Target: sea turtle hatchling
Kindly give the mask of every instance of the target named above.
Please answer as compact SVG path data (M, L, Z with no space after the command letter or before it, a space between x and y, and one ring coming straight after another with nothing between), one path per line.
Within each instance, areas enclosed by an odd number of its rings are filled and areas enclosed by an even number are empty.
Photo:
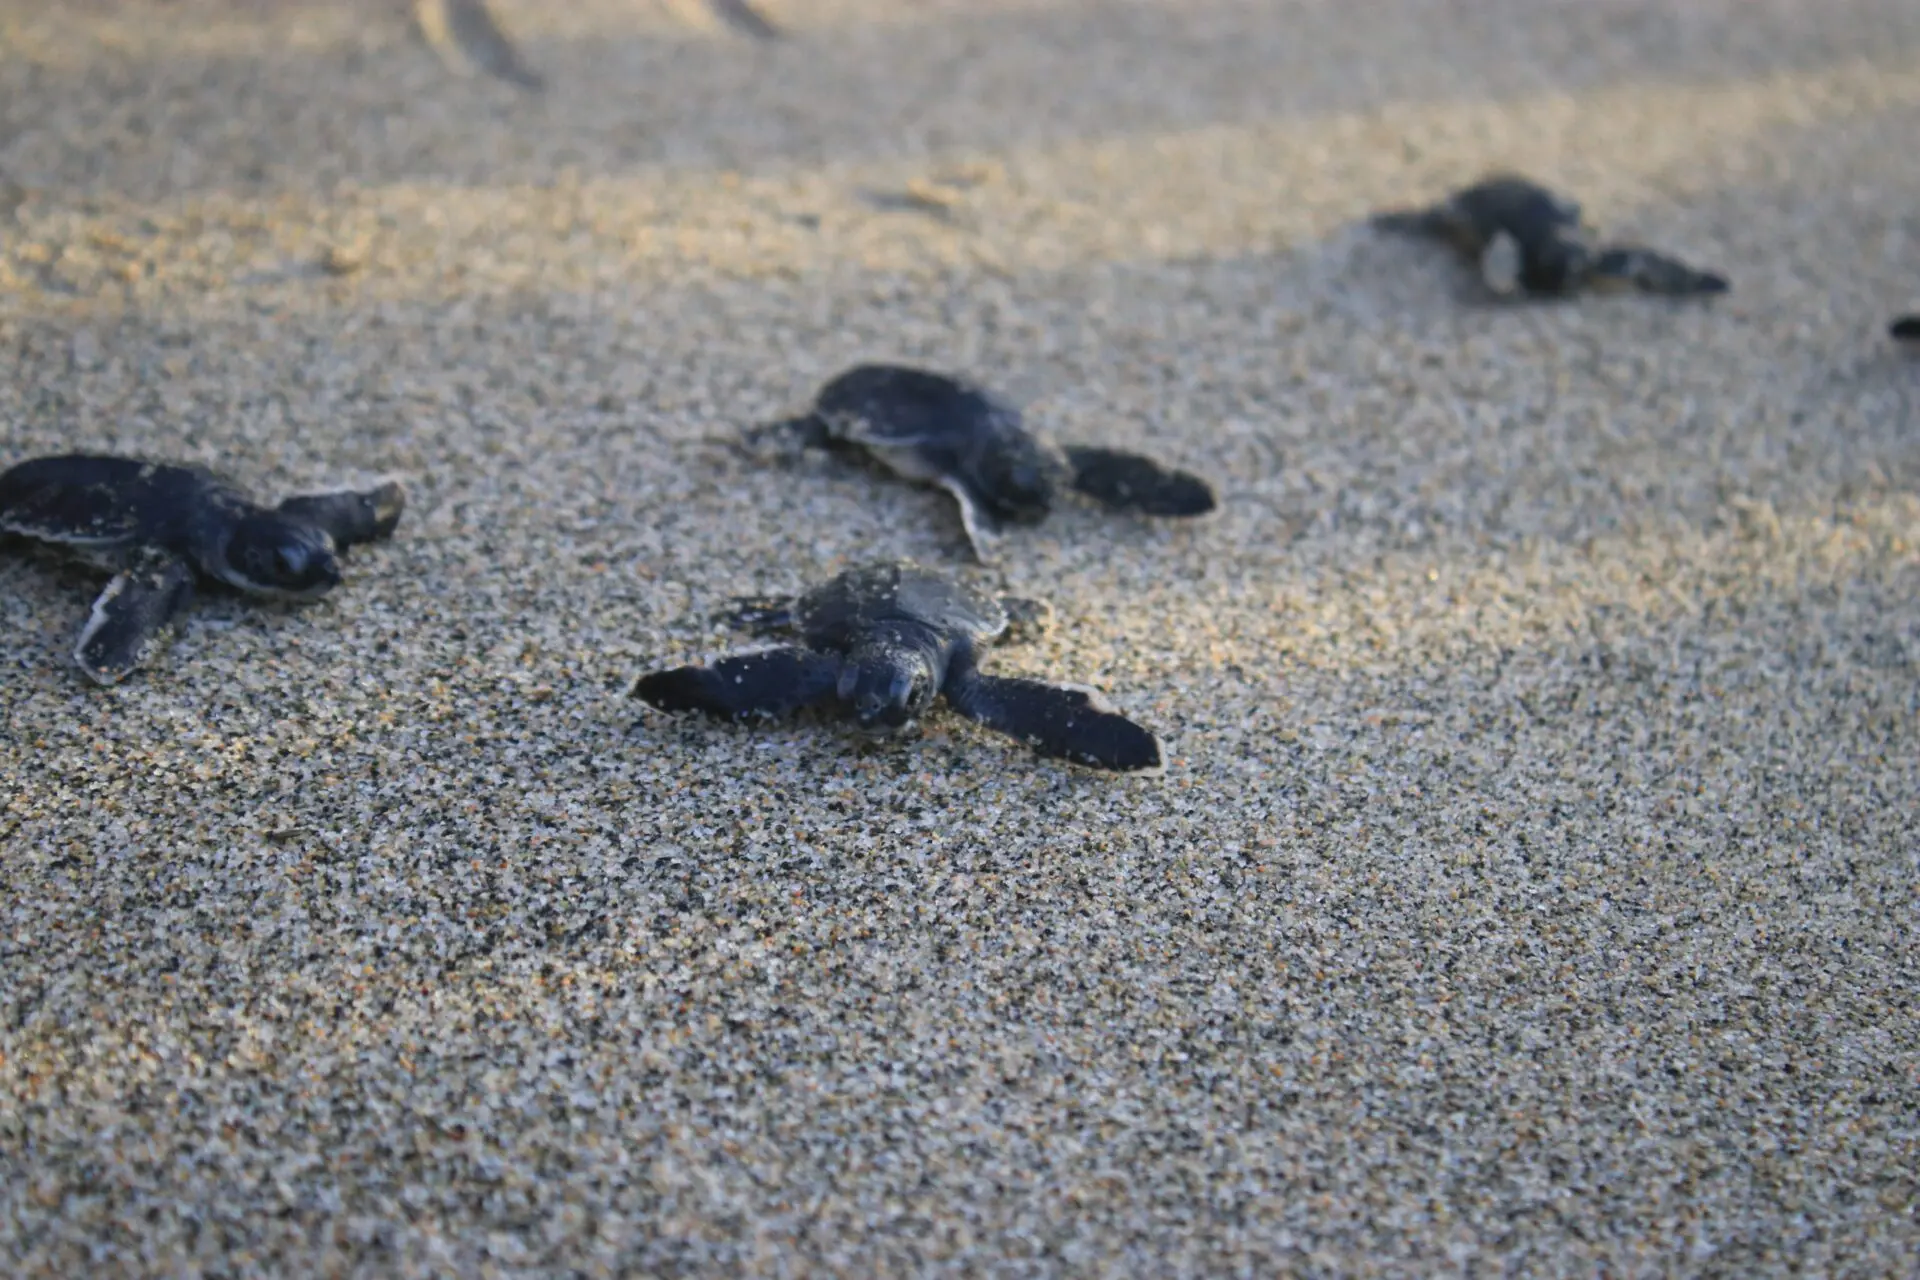
M1441 238L1478 264L1484 284L1496 295L1568 296L1579 292L1636 289L1648 293L1675 297L1720 294L1730 287L1724 276L1694 268L1674 258L1640 245L1599 243L1583 224L1580 205L1522 177L1503 174L1489 177L1428 208L1388 210L1374 215L1373 224L1382 230Z
M160 464L122 457L76 454L33 458L0 473L0 531L46 543L114 575L96 600L76 646L74 658L85 673L102 685L118 681L144 661L191 595L196 573L252 595L293 600L316 598L341 582L338 553L352 545L390 536L403 511L404 491L392 481L366 492L345 491L292 497L271 508L257 505L227 481L200 466Z
M1889 334L1894 339L1920 347L1920 313L1897 317L1889 326Z
M799 644L726 656L709 666L693 665L646 673L635 680L631 692L656 708L737 719L784 716L808 707L831 708L874 736L893 735L911 727L941 695L957 713L1029 744L1038 754L1110 771L1152 771L1162 767L1161 746L1155 735L1110 707L1091 688L982 674L977 667L978 650L989 643L1030 636L1045 626L1051 611L1041 602L989 596L950 577L906 561L886 560L854 567L798 597L738 599L727 620L763 635L792 634Z
M1062 488L1078 491L1113 509L1164 517L1199 517L1217 509L1216 494L1205 480L1134 453L1088 445L1057 445L1030 432L1017 408L986 389L957 377L910 367L869 363L844 371L821 387L808 414L749 432L750 443L777 434L791 445L863 453L900 477L944 487L958 502L971 548L982 562L990 558L990 544L1003 524L1035 524L1051 510Z

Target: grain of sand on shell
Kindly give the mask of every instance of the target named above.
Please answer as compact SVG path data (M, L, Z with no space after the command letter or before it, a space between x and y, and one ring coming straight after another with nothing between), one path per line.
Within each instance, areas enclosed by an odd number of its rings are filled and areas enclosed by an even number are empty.
M89 688L66 661L91 585L29 555L0 560L7 651L0 767L0 1269L12 1274L1231 1273L1898 1274L1917 1257L1916 851L1920 788L1920 366L1882 336L1920 292L1920 9L1905 0L1556 4L1328 0L765 2L786 39L749 42L666 5L499 5L545 93L448 71L397 3L0 4L0 422L5 460L74 446L206 461L267 492L396 473L413 497L396 541L354 553L347 587L306 609L206 598L152 669L111 691ZM711 441L795 406L841 365L888 356L988 375L1059 435L1132 444L1221 480L1225 513L1197 529L1069 511L1010 540L993 583L1053 600L1060 627L997 665L1095 683L1167 740L1167 776L1127 782L1057 767L951 718L881 750L816 724L747 732L654 716L621 695L643 664L713 655L733 642L700 619L729 594L791 590L874 552L964 566L949 502L836 464L759 468ZM1730 273L1729 299L1486 309L1457 262L1358 227L1368 208L1427 197L1500 164L1578 193L1596 223Z

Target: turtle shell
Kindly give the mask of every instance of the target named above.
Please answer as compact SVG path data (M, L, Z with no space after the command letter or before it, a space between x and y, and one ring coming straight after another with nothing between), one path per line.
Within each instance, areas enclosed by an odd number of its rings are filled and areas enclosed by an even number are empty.
M906 561L882 561L850 569L799 597L794 618L808 645L819 650L845 652L878 625L899 620L929 626L950 637L981 643L1001 635L1009 621L999 599L978 591L957 580Z
M1581 219L1580 205L1527 179L1512 175L1495 175L1457 193L1450 203L1486 236L1502 228L1524 240L1556 231L1569 231L1579 227Z
M934 482L954 491L964 506L976 506L997 522L1033 524L1048 514L1067 468L1057 449L1029 433L1018 408L983 388L959 378L904 366L864 365L850 369L825 385L816 398L815 415L833 439L865 450L897 474L913 480ZM975 520L970 513L968 521L971 536Z
M887 447L949 441L956 436L968 437L986 427L1002 426L1018 430L1022 416L1013 406L981 387L947 375L902 366L864 365L850 369L823 385L816 398L815 412L837 438L864 445Z
M187 541L196 522L205 517L208 500L229 490L217 476L201 467L148 463L136 459L89 455L61 455L28 460L0 473L0 530L82 550L112 550L136 546L152 546L178 550Z

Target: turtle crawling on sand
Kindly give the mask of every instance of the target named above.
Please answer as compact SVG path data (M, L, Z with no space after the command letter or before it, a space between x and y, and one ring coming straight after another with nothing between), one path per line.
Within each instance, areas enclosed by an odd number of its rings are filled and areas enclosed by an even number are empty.
M340 550L392 534L405 504L401 486L390 482L367 492L347 491L292 497L271 508L257 505L225 480L198 466L161 464L120 457L77 454L34 458L0 473L0 532L35 539L114 575L96 601L76 646L75 659L84 672L102 685L119 681L147 657L191 595L196 573L252 595L293 600L316 598L341 582Z
M1899 341L1920 345L1920 313L1896 318L1889 327L1889 335Z
M466 76L480 70L534 93L545 89L545 79L526 62L513 40L504 31L483 0L414 0L414 17L417 30L454 74Z
M1729 289L1728 281L1721 275L1696 269L1672 257L1636 244L1599 244L1583 223L1579 205L1525 178L1503 174L1489 177L1428 208L1392 210L1373 215L1373 225L1384 230L1433 237L1449 243L1478 264L1483 281L1496 296L1564 297L1579 293L1630 289L1673 297L1721 294Z
M979 560L989 559L989 543L1003 524L1035 524L1049 512L1062 489L1073 489L1113 509L1165 517L1196 517L1215 511L1218 502L1208 482L1138 454L1096 446L1052 444L1027 429L1019 409L983 388L955 377L905 366L863 364L838 375L821 388L809 413L750 433L751 440L777 432L801 446L863 453L900 477L944 487L959 504L970 545Z
M737 719L784 716L810 706L831 709L876 737L909 729L942 695L957 713L1027 743L1039 754L1113 772L1159 770L1163 761L1156 735L1116 712L1091 688L981 674L976 663L982 645L1027 636L1044 627L1051 611L1041 602L988 596L948 576L896 559L853 567L801 596L737 600L728 620L762 635L792 634L800 643L725 657L710 666L685 666L641 675L630 692L657 708Z

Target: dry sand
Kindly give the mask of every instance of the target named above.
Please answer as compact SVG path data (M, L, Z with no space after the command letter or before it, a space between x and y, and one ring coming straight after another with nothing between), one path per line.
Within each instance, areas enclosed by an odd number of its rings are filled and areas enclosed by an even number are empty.
M32 556L0 559L7 669L0 681L0 1269L16 1275L751 1273L1892 1275L1919 1267L1920 363L1884 341L1884 321L1920 300L1920 7L1907 0L938 0L764 0L787 40L751 41L685 3L502 5L545 94L450 71L393 3L0 3L0 460L75 446L203 460L269 493L391 472L413 486L398 539L354 555L346 588L301 610L207 597L157 664L113 691L88 688L67 659L91 585ZM763 470L711 440L794 405L842 364L886 356L975 371L1014 393L1055 433L1135 443L1222 480L1225 514L1189 529L1070 511L1012 539L992 581L1053 599L1062 627L998 665L1096 682L1169 742L1166 777L1120 781L1054 766L951 718L881 750L816 724L749 732L656 717L621 695L643 664L718 653L734 642L701 620L725 595L791 589L875 552L964 566L949 502L838 464ZM1632 299L1490 310L1453 260L1361 229L1366 209L1433 195L1494 165L1518 165L1581 196L1597 223L1729 272L1736 292L1715 306Z

